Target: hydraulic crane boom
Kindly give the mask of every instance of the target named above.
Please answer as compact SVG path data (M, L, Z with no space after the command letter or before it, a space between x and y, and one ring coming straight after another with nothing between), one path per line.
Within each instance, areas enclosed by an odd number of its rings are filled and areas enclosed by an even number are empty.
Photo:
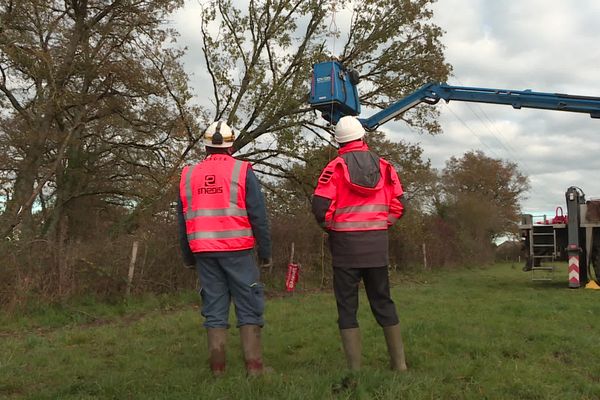
M421 103L436 104L441 98L447 102L452 100L469 102L511 105L514 109L528 108L587 113L593 118L600 118L600 97L583 96L537 92L529 90L520 91L512 90L454 86L441 83L429 83L419 89L368 118L360 120L366 130L374 130L380 125ZM342 117L346 115L360 115L360 106L356 85L358 81L356 73L346 69L338 61L329 61L314 65L310 101L311 106L322 113L323 118L334 124Z

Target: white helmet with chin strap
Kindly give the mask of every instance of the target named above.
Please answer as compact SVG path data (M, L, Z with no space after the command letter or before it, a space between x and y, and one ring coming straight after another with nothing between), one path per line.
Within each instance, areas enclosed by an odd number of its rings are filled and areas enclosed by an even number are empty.
M360 139L365 135L365 129L357 118L353 116L345 116L340 118L335 128L335 138L336 142L340 143L344 143Z
M206 130L203 139L203 143L205 146L219 148L227 148L233 146L235 135L233 131L225 122L221 121L214 121Z

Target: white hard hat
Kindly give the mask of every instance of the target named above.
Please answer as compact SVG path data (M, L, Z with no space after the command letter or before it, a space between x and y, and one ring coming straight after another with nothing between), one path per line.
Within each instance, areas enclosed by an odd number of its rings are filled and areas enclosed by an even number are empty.
M365 129L357 118L353 116L343 116L338 122L335 129L335 140L339 143L344 143L359 139L363 137L365 133Z
M233 131L225 122L221 121L215 121L207 128L204 134L203 141L205 146L220 148L227 148L232 146L235 139L235 136Z

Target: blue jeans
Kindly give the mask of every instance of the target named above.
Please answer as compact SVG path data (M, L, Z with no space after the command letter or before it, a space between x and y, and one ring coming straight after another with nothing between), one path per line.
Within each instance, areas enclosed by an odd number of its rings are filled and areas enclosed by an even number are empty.
M201 314L205 317L204 328L229 328L229 323L228 319L231 300L233 300L237 319L237 327L245 325L253 325L264 326L263 316L264 310L264 287L259 278L260 274L252 253L248 252L242 255L238 254L230 256L209 257L196 254L196 268L200 279L201 287L200 293L202 300Z

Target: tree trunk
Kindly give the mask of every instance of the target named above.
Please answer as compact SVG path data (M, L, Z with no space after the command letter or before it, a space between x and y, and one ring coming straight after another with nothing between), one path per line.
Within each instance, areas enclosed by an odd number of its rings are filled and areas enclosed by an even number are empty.
M14 228L21 223L23 224L24 237L32 237L36 234L31 217L35 191L34 186L35 182L39 175L40 169L43 162L43 156L46 149L46 144L54 115L54 108L52 104L48 104L45 108L43 116L36 124L32 124L30 137L34 138L26 151L25 157L20 164L16 176L13 195L0 219L0 232L5 236L11 235Z
M35 144L30 147L25 159L21 163L16 176L13 195L7 204L6 208L0 219L0 226L1 232L7 236L11 234L14 227L21 221L23 225L22 230L27 238L36 233L31 220L31 205L27 204L34 191L34 185L39 173L39 169L42 163L43 147Z

